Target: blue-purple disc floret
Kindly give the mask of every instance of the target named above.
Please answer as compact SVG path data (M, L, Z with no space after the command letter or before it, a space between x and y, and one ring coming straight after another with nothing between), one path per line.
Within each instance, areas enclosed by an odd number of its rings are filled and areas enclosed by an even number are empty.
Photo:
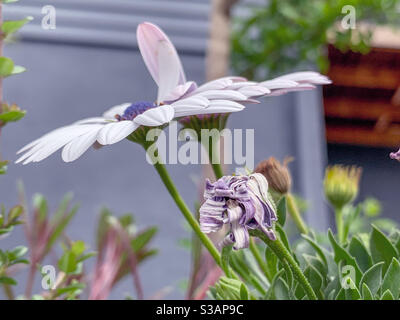
M140 101L142 102L137 102L133 103L128 107L127 107L122 115L116 115L116 119L119 121L128 120L132 120L137 116L152 108L156 107L157 106L154 102Z
M204 195L206 200L200 209L200 223L202 231L206 233L215 232L219 230L227 223L230 227L230 231L222 243L222 246L234 243L234 249L240 249L249 247L249 236L248 229L261 229L272 241L276 238L273 228L273 224L277 219L272 203L269 198L268 193L268 183L264 176L256 173L249 176L224 176L213 184L207 179Z

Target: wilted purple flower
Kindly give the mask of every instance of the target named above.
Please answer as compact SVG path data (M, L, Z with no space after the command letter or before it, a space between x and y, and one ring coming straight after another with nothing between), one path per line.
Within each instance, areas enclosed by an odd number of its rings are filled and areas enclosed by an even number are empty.
M256 173L249 176L224 176L214 183L207 180L204 195L206 200L200 209L200 220L201 230L205 233L215 232L221 229L224 224L230 224L230 232L222 243L222 245L226 245L230 243L234 243L234 249L240 249L249 247L249 236L248 229L260 229L272 240L277 239L273 230L273 223L277 218L271 201L268 194L268 182L262 174Z
M390 153L390 158L392 159L396 159L394 160L400 161L400 149L396 152L394 152Z

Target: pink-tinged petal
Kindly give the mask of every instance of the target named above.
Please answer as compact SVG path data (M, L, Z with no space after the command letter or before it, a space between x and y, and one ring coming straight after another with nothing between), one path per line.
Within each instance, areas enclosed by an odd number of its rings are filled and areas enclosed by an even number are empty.
M180 69L180 63L179 59L176 59L175 54L176 54L175 49L170 42L164 41L159 41L158 46L158 69L159 73L158 84L158 97L157 99L158 103L164 102L171 92L179 85Z
M225 89L232 90L239 90L241 88L249 86L258 85L258 83L253 81L239 81L241 82L236 82L232 83L228 88Z
M205 92L203 91L212 90L220 90L225 89L232 85L233 83L233 81L231 79L227 78L220 78L222 79L217 79L206 83L200 86L195 92L196 93Z
M226 100L239 101L243 101L247 99L246 95L238 91L230 90L208 90L200 93L198 94L210 100Z
M77 160L85 152L96 142L97 138L98 131L105 126L99 125L97 130L93 130L81 136L76 138L67 144L63 149L62 153L62 157L63 161L67 162L71 162Z
M165 97L164 102L172 103L173 102L181 98L186 95L190 94L192 92L197 89L197 85L194 81L189 81L184 84L180 85L179 85L171 92Z
M296 82L291 80L285 79L272 79L274 80L269 80L261 82L259 85L263 86L271 90L282 89L298 87L296 86L300 85Z
M108 145L113 144L119 142L124 139L137 129L139 126L132 121L128 120L126 121L122 121L110 123L106 125L98 132L97 136L97 140L100 144L104 145Z
M271 93L271 90L265 87L258 85L254 85L252 86L248 86L240 88L238 91L247 97L247 98L256 97L262 96Z
M132 104L130 103L125 103L111 107L110 109L103 113L103 117L108 119L112 119L115 120L115 115L122 115L127 108Z
M278 77L278 78L275 79L282 79L291 80L300 83L324 84L330 84L331 80L325 76L320 74L321 73L310 71L306 71L304 72L298 72L292 73Z
M175 60L178 61L179 71L179 84L184 84L186 80L182 65L176 50L166 34L157 26L153 24L148 22L144 22L139 25L137 29L137 39L138 45L144 61L149 71L155 82L159 85L160 80L159 75L159 62L158 58L159 42L163 41L169 43L170 48L172 48L174 52L173 55Z
M282 89L277 90L273 90L271 94L268 95L270 96L277 96L285 94L291 92L301 91L305 91L312 90L316 88L314 85L308 84L304 84L306 85L300 85L294 88Z
M174 117L175 115L174 108L170 105L161 105L163 106L156 107L148 110L134 118L134 122L139 125L148 126L159 126L166 123L170 122Z

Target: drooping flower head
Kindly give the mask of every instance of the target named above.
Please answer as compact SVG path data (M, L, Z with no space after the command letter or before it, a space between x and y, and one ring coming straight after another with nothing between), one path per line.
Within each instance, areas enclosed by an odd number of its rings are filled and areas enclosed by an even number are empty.
M16 161L24 164L41 161L63 147L62 158L66 163L77 159L92 146L104 145L111 145L131 136L131 141L138 141L134 136L135 132L143 128L164 126L174 119L197 115L223 114L240 111L245 108L243 104L257 102L256 98L267 95L279 95L291 91L306 90L315 88L314 84L328 84L331 80L315 72L298 72L260 83L248 81L241 77L226 77L209 82L199 86L193 81L187 81L181 62L175 48L165 33L157 26L148 22L144 22L137 27L137 42L144 61L151 75L158 87L157 99L153 102L129 102L113 107L99 117L85 119L55 130L30 143L18 152L24 154Z
M351 202L355 199L358 193L359 187L359 183L361 175L361 168L354 166L349 166L335 165L327 168L326 170L324 182L324 188L325 194L328 200L332 205L334 207L339 209Z
M219 230L227 223L230 227L230 232L222 243L222 245L233 243L236 250L249 247L249 234L248 229L259 229L265 233L271 240L277 239L273 229L274 223L277 219L273 203L268 193L268 183L265 177L261 173L256 173L249 176L224 176L214 183L207 180L204 195L206 200L200 209L200 222L201 230L205 233L215 232Z

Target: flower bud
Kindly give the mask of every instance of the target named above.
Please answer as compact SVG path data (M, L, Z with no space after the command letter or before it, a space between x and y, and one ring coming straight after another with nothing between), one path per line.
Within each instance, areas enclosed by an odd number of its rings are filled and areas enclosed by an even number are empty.
M270 157L269 159L261 161L256 167L255 172L263 174L266 178L271 189L281 194L285 194L289 192L291 188L291 182L292 184L291 176L290 172L287 166L289 162L291 162L293 158L289 157L285 158L282 165L278 160L277 161L274 157Z
M361 176L361 168L354 166L349 166L335 165L327 168L326 170L324 182L324 189L326 197L333 207L337 208L341 208L345 205L351 203L356 197L358 193L360 176Z

